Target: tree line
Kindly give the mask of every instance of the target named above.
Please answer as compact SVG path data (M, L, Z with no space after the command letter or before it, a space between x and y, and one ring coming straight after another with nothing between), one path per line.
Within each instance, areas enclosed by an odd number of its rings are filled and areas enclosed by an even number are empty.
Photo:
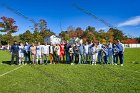
M1 44L5 44L9 43L10 44L14 41L16 40L20 42L23 42L28 41L29 43L34 42L39 42L44 43L44 40L45 38L55 34L54 32L47 28L47 22L45 20L41 19L39 22L38 26L34 28L34 31L32 31L28 30L23 33L16 36L12 36L12 33L14 33L18 31L18 26L15 25L16 21L12 18L8 18L3 16L4 17L1 17L2 22L0 22L0 32L5 34L0 34L0 40ZM97 42L95 41L100 41L101 43L105 43L109 41L113 42L113 41L118 39L125 43L128 38L129 40L129 37L123 33L124 32L118 29L111 28L107 31L100 29L102 30L97 31L95 27L89 26L84 30L80 27L76 27L70 26L67 28L67 31L61 31L58 36L62 38L62 39L66 41L66 40L70 40L71 38L78 37L84 40L83 41L83 42L90 41ZM140 37L136 38L139 43L140 43Z

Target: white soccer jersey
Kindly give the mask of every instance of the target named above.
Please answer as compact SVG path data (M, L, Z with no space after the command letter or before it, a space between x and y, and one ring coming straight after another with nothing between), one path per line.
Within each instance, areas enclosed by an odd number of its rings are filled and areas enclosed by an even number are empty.
M92 55L95 55L97 53L96 48L97 47L92 47L91 49Z
M97 45L97 51L100 51L102 48L102 44L98 44L100 45Z
M24 46L19 46L19 53L24 53Z
M86 54L88 54L89 46L90 45L85 45L84 48Z
M41 55L42 48L43 47L39 45L39 46L36 47L36 53L40 55Z
M45 54L49 54L49 46L51 45L46 45L42 47L42 53Z
M19 57L24 57L24 46L19 46Z

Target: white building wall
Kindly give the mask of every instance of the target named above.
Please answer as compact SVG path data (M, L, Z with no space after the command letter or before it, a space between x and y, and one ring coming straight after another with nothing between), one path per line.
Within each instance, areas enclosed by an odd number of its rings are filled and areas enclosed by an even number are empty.
M124 47L127 48L140 48L140 44L124 44Z
M51 36L45 39L45 43L46 41L49 45L51 43L54 44L61 44L61 38L59 38L54 35Z

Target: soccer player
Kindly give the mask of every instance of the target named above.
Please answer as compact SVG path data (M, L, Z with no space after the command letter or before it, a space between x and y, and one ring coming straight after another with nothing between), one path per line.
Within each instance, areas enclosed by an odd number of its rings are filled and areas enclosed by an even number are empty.
M44 61L45 57L46 59L46 63L48 63L49 51L49 47L51 46L47 44L47 41L44 46L42 48L42 60Z
M28 62L28 65L31 61L30 60L30 47L31 45L27 43L29 42L26 41L24 46L25 50L24 52L26 65Z
M87 63L88 59L88 54L89 46L87 41L86 44L84 46L84 62Z
M100 44L99 40L97 43L97 49L98 53L97 58L98 56L98 61L101 65L102 59L102 51L101 53L102 48L102 44Z
M119 41L121 40L117 40L117 45L116 45L119 50L118 54L120 61L121 66L123 66L124 58L124 48L123 44Z
M97 52L96 45L93 43L91 47L92 57L92 65L95 64L96 65L97 56Z
M38 42L38 45L36 47L36 61L38 65L39 63L38 62L40 59L40 64L44 63L42 61L42 55L41 50L42 52L42 45L41 47L40 42Z
M19 50L19 44L18 46L17 41L14 41L14 43L11 47L11 52L12 56L11 63L10 62L11 66L14 62L14 58L16 57L16 65L18 65L19 59L18 55L19 56L18 52Z
M64 51L65 44L63 40L62 43L60 45L60 59L64 60L62 61L64 62L65 50Z
M24 46L21 42L19 45L19 65L24 64Z
M33 42L30 48L32 59L32 64L36 64L36 60L35 62L36 56L36 47L34 43Z

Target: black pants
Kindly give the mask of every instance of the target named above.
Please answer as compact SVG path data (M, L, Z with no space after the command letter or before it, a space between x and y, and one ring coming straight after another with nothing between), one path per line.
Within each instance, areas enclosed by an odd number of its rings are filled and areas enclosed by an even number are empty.
M25 62L29 64L31 62L30 57L30 51L28 51L24 53L25 58Z
M123 64L124 59L124 55L122 51L121 50L118 54L120 60L120 64Z
M107 56L105 54L104 59L104 64L105 64L109 63L107 61Z
M20 63L19 62L19 57L18 52L12 52L12 55L11 64L14 64L14 58L16 58L16 64Z
M60 61L60 56L58 55L56 55L56 62L59 63Z

